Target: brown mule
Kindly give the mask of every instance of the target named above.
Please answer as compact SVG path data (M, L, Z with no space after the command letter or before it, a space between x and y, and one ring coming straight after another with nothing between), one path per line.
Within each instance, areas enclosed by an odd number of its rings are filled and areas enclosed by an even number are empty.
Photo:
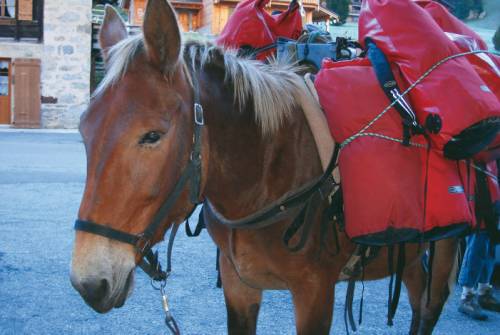
M119 231L136 234L143 232L175 185L188 161L193 140L193 105L195 98L192 82L198 82L205 120L202 136L201 197L208 200L225 218L238 219L255 212L320 175L322 170L312 135L305 119L300 101L309 98L301 79L289 69L240 59L213 46L191 43L182 48L178 24L172 8L165 0L149 0L144 21L144 36L127 37L124 24L112 9L107 9L100 36L100 43L105 52L108 72L82 118L80 128L87 151L87 179L78 219L96 222ZM331 326L335 282L355 247L344 234L340 234L340 254L333 255L321 246L319 213L312 223L311 235L302 251L291 253L282 242L282 236L292 220L287 219L258 230L229 229L218 222L207 222L207 228L221 251L220 261L230 334L254 334L263 289L288 289L293 294L297 334L328 334ZM71 282L88 304L100 313L122 305L131 292L134 270L142 255L132 245L87 232L77 231L72 261ZM424 248L414 245L407 248L404 282L408 289L413 315L410 333L415 334L430 334L437 320L449 292L448 278L452 272L456 247L454 239L437 242L430 305L425 304L425 276L419 261ZM172 225L180 223L194 206L190 200L188 183L150 242L157 243ZM382 250L380 257L365 268L365 280L387 277L386 250ZM334 245L333 233L327 235L327 245Z

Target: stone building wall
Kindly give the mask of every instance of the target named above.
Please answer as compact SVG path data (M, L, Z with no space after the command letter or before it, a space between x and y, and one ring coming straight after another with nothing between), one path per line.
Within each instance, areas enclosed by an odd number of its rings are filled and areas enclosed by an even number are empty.
M13 59L20 58L36 58L41 60L41 127L46 128L77 128L79 121L79 117L88 104L90 92L91 50L91 20L92 0L44 0L44 13L43 42L23 40L19 42L11 40L0 40L0 57ZM13 91L17 88L14 84ZM12 99L12 111L14 100Z
M42 101L41 115L43 128L74 128L78 126L79 118L88 104L90 91L90 82L91 30L91 18L92 0L45 0L44 15L44 35L42 59L41 89Z

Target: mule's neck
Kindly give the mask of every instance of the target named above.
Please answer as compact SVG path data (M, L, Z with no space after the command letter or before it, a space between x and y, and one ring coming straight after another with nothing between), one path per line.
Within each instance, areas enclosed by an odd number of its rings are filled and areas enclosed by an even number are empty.
M262 135L262 131L255 121L252 104L248 104L244 110L234 110L232 91L222 83L223 78L205 73L201 76L202 100L205 110L209 150L207 179L204 191L204 195L220 213L229 219L237 219L253 213L269 204L273 201L305 184L323 173L312 134L302 111L299 106L276 133L269 135Z

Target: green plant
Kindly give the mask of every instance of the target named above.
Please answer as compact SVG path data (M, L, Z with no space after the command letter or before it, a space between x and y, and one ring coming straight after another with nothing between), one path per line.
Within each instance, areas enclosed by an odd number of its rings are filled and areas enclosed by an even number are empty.
M350 0L327 0L326 2L327 8L333 11L339 15L340 19L340 23L345 23L347 18L349 14L349 10Z
M463 20L467 18L471 9L473 8L474 4L474 0L455 0L455 5L453 10L453 14L460 19Z
M492 40L495 50L500 51L500 26L499 26L494 35L492 39Z

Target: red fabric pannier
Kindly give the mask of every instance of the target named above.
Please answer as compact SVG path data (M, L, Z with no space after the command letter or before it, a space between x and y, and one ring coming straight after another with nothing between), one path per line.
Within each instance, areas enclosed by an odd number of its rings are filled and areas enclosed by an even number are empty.
M409 98L415 110L419 123L429 129L439 129L430 134L433 147L442 150L448 158L459 159L471 157L486 147L499 132L500 102L465 57L459 57L442 64L409 93ZM364 0L359 21L359 42L364 43L366 38L371 38L384 53L390 61L398 66L404 80L408 85L413 83L432 66L446 57L460 53L460 49L449 39L431 16L417 4L410 0Z
M444 6L434 1L430 0L415 0L415 2L427 12L434 20L444 32L449 32L470 37L477 42L478 49L484 50L488 50L487 44L482 40L480 36L471 29L461 21L450 13Z
M461 52L477 50L488 50L487 44L477 34L461 21L452 15L445 7L438 3L430 0L416 0L416 3L429 13L435 21L440 27L455 44ZM492 54L481 53L467 56L467 59L484 82L492 91L500 102L500 57ZM489 162L500 158L500 134L498 134L493 142L484 150L474 156L474 160L485 162Z
M288 10L276 15L269 14L264 8L271 0L244 0L238 4L216 41L217 44L228 48L239 49L243 47L248 48L256 49L268 46L276 42L278 37L283 37L293 39L297 39L300 35L302 31L302 18L300 12L300 6L297 1L292 1L289 6ZM257 59L264 60L268 56L272 54L272 50L258 54Z
M394 243L427 240L434 240L458 234L468 229L472 220L472 216L463 187L464 182L458 170L457 162L445 159L440 151L414 146L406 147L390 138L396 139L401 137L402 131L401 117L396 110L392 109L368 129L364 134L342 148L339 158L339 164L343 195L346 226L346 234L356 242L371 245L389 245ZM315 86L326 115L332 135L336 142L340 143L357 133L385 108L390 102L380 87L374 72L368 59L357 59L352 61L340 62L324 61L323 66L315 81ZM412 137L412 142L418 145L426 146L426 139L420 135ZM400 85L404 84L396 71L396 78Z

